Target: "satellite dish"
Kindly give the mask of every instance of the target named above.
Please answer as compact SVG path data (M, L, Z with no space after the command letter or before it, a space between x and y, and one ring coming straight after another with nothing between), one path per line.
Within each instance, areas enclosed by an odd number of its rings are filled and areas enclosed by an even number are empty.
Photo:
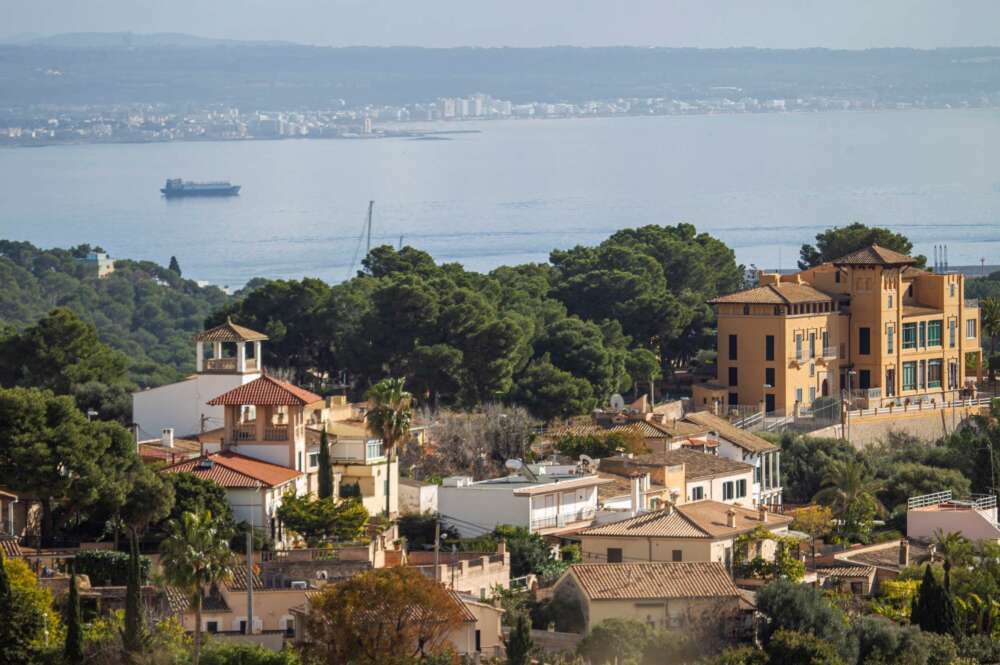
M613 410L619 411L623 410L625 406L625 402L623 397L620 394L616 393L610 397L610 405Z
M518 459L510 459L505 462L505 467L509 470L513 471L517 471L523 468L523 462Z

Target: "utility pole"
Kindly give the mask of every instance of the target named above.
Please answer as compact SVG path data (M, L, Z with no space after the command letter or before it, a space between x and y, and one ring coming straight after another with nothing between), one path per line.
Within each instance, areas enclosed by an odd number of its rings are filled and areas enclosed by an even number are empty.
M368 209L367 228L366 257L370 252L371 248L372 232L372 226L373 212L374 200L370 200Z
M247 621L245 625L245 635L253 635L253 582L254 578L253 563L254 511L257 507L251 504L250 517L250 527L247 534L246 548L247 566L246 576L247 580ZM261 484L258 480L255 484L255 493L259 499Z
M400 234L399 241L398 250L402 250L403 246L404 239L404 235Z
M440 582L439 556L440 554L440 518L438 517L435 522L434 554L435 574L435 580Z

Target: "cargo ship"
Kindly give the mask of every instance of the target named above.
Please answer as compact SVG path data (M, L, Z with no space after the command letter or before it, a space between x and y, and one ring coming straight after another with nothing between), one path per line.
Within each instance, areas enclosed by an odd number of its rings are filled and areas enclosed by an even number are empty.
M218 182L189 182L178 178L167 180L164 188L160 190L166 198L181 197L218 196L234 196L239 194L241 186L232 184L228 181Z

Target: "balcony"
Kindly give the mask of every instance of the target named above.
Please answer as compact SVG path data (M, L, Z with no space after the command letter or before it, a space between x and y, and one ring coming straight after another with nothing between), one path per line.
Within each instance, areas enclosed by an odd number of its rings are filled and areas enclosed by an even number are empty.
M530 521L531 530L539 530L566 526L567 525L594 519L596 512L594 508L589 507L580 510L563 512L557 515L553 515L535 518Z
M234 425L230 432L230 438L233 442L250 441L256 440L256 422L251 421Z
M209 358L204 361L204 365L205 371L225 373L238 371L237 358L233 357L224 357L222 358ZM245 371L255 371L258 367L256 358L247 358L245 361Z
M280 442L287 441L289 437L289 429L288 425L272 425L265 428L264 435L264 440L269 441Z

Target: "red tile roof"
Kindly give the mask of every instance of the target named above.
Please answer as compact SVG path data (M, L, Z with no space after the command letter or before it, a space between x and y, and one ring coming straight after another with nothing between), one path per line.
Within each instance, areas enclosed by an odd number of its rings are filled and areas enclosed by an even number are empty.
M258 482L267 487L276 487L295 479L302 474L296 470L258 460L228 451L224 451L207 456L181 462L163 469L163 473L191 473L201 478L211 480L226 488L254 488Z
M915 265L916 259L880 246L876 244L872 244L833 261L834 266L847 265Z
M718 562L632 562L620 563L575 564L568 571L576 579L581 590L592 600L654 600L676 598L738 598L740 594L722 563Z
M774 304L778 305L833 301L831 296L807 284L801 284L789 282L781 282L777 284L770 284L721 296L709 301L710 304L730 303L751 304Z
M215 406L224 405L304 406L322 400L322 398L307 390L268 375L264 375L259 378L212 399L206 404Z
M263 334L233 323L228 317L226 322L220 325L197 334L193 337L195 341L210 342L230 342L263 341L268 340L267 336Z

